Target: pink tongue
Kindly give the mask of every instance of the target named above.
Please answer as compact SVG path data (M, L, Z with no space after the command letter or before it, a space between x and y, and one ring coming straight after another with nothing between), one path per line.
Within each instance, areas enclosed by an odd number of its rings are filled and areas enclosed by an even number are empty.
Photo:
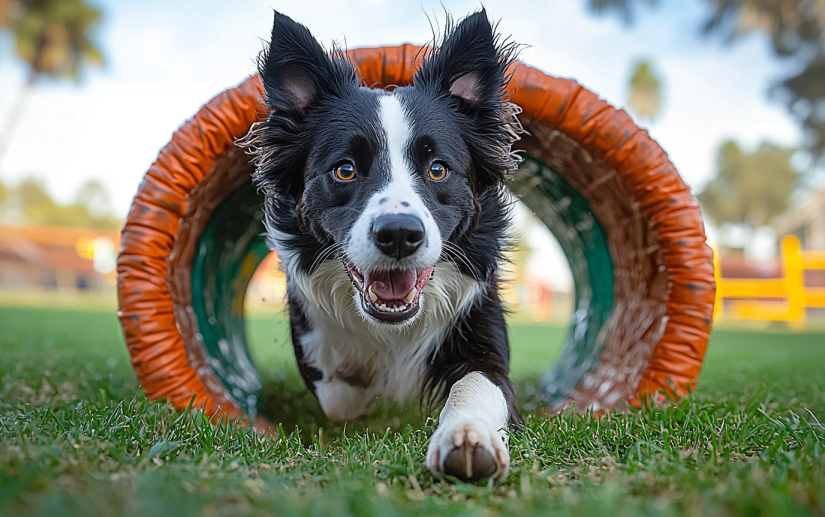
M371 286L376 295L385 300L398 300L402 299L408 294L415 284L417 280L417 274L415 269L409 270L400 270L373 272L366 275L365 282L367 286Z

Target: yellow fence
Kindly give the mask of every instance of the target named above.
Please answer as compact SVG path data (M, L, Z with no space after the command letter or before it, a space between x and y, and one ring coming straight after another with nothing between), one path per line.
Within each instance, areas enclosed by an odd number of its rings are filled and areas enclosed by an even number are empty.
M825 270L825 251L802 251L798 239L793 236L787 236L782 241L782 250L783 278L758 279L722 278L717 252L714 258L717 285L715 318L726 317L745 320L786 321L795 327L803 325L806 317L805 308L825 308L825 288L804 287L804 270ZM724 299L733 299L726 307L723 303ZM765 300L771 298L779 300Z

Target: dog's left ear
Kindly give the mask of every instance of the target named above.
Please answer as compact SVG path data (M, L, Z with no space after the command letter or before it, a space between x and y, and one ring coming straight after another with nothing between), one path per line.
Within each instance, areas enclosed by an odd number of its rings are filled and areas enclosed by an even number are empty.
M447 26L445 38L440 47L428 56L415 75L414 81L415 85L447 92L461 101L462 105L469 107L501 102L503 91L507 84L506 70L513 60L513 45L499 45L491 24L483 9L460 21L454 28Z
M445 38L441 45L427 55L414 77L414 85L439 97L447 96L456 110L467 115L472 121L474 131L465 131L462 135L473 153L475 170L471 177L475 192L480 193L489 188L503 185L509 172L517 168L521 158L512 152L512 145L518 138L521 128L516 117L519 109L505 100L504 96L509 80L508 69L515 59L517 48L514 44L502 41L495 35L493 28L483 9L460 21L454 28L448 21Z

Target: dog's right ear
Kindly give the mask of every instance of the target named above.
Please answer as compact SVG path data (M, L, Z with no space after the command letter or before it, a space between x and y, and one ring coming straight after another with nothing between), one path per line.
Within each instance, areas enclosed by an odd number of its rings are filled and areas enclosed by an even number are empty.
M270 46L260 55L258 68L266 90L266 103L269 110L280 112L303 113L325 96L338 94L342 89L357 87L359 83L355 69L340 51L334 50L331 55L327 54L306 27L275 11Z

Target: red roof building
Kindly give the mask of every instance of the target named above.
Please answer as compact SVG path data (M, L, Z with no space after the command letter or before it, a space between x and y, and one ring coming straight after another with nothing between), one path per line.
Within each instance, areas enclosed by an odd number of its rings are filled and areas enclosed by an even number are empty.
M69 227L0 225L0 289L8 290L69 291L102 291L114 288L116 278L114 270L120 232L103 230Z

